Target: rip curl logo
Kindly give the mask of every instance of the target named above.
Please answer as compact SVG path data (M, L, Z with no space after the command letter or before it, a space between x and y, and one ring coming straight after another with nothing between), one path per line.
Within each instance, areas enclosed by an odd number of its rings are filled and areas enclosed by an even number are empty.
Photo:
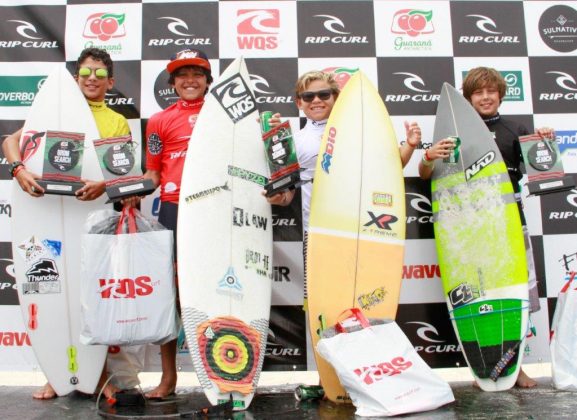
M235 124L256 110L256 102L248 85L240 74L236 74L214 87L211 92L220 104L225 110Z
M43 137L45 136L46 132L39 132L32 130L27 130L22 134L20 152L22 157L22 161L25 163L37 152L40 146Z
M344 31L346 29L344 24L342 20L335 16L329 15L314 15L314 17L318 17L324 19L323 25L327 31L337 34L350 34L350 32Z
M358 368L353 371L366 385L371 385L375 382L379 381L388 376L392 376L400 374L410 368L414 364L410 361L405 361L404 357L395 357L389 362L385 362L365 367Z
M126 36L126 29L124 24L125 20L125 14L101 13L94 13L87 18L82 36L89 39L97 39L101 41L107 41L113 38L118 38Z
M171 22L167 24L167 29L171 32L176 35L187 37L195 36L193 35L195 34L189 33L189 28L186 22L181 19L174 17L163 17L158 17L157 20L167 20ZM185 30L187 32L182 32L181 30Z
M33 24L29 22L21 20L8 20L8 22L11 22L21 24L16 27L16 32L22 37L34 40L42 39L41 37L37 37L33 36L29 33L26 31L34 32L32 33L37 34L37 30Z
M134 299L138 296L145 296L150 295L153 291L153 283L150 277L146 276L140 276L134 279L129 278L117 279L99 279L99 283L100 287L97 291L103 299L116 298L127 298Z

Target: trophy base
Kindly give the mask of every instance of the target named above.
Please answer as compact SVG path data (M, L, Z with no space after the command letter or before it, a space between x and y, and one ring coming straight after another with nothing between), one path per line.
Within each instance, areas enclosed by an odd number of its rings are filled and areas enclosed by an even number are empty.
M153 192L156 188L151 179L143 178L139 180L134 180L124 183L117 183L106 187L106 192L109 198L106 203L110 203L117 202L129 196L144 196Z
M74 196L77 191L85 185L81 182L71 181L53 181L41 179L36 181L44 190L44 194L67 195Z
M565 175L565 176L558 178L545 179L543 180L528 182L527 186L530 195L541 195L556 192L562 191L569 190L575 187L575 183L574 178L570 175Z
M266 193L267 197L273 196L281 191L286 190L291 188L295 188L301 185L300 170L284 175L269 182L264 186Z

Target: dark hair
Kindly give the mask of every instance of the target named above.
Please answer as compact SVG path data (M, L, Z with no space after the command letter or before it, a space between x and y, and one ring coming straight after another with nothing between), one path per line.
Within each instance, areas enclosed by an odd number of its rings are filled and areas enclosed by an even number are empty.
M188 67L196 69L202 71L206 77L207 81L207 86L211 84L213 82L213 78L211 74L211 71L202 67L193 65L191 66L184 66L180 67L171 73L169 75L168 84L172 86L174 85L175 79L175 75L178 71L180 69L186 67ZM208 92L208 87L207 90Z
M92 58L96 61L101 61L106 66L108 73L108 77L111 78L113 77L113 62L108 52L102 49L96 48L90 47L92 48L87 48L82 51L79 56L76 63L75 75L78 75L78 72L81 65L87 58Z

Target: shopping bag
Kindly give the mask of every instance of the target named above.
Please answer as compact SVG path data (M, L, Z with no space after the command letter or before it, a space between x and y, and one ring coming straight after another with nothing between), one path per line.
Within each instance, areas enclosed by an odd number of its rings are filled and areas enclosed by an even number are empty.
M395 322L391 320L368 321L357 308L351 310L357 322L351 324L351 318L339 323L333 328L324 331L317 345L318 353L333 366L341 383L349 395L356 408L356 416L389 416L431 410L455 400L450 386L433 372L416 352L408 339Z
M127 345L154 343L161 344L175 338L177 334L175 292L173 265L173 234L161 225L142 216L137 210L130 208L119 213L108 210L101 210L90 214L86 224L87 233L82 237L81 262L82 269L81 284L81 299L82 321L80 341L84 344Z
M558 295L556 307L552 323L550 346L551 357L552 379L554 387L560 390L577 391L577 282L575 278L577 273L571 272L568 280Z

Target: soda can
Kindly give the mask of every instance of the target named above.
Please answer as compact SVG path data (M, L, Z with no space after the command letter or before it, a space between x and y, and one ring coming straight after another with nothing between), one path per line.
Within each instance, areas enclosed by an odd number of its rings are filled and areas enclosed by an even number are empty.
M448 138L452 140L454 144L454 148L453 148L449 157L443 159L443 162L447 163L454 164L458 163L460 156L460 149L461 141L459 137L457 136L448 136Z
M269 123L269 119L273 116L273 111L263 111L260 115L261 133L265 133L271 130L271 127Z
M299 385L295 390L295 398L299 401L303 401L316 399L320 399L324 397L324 389L320 386L313 386Z

